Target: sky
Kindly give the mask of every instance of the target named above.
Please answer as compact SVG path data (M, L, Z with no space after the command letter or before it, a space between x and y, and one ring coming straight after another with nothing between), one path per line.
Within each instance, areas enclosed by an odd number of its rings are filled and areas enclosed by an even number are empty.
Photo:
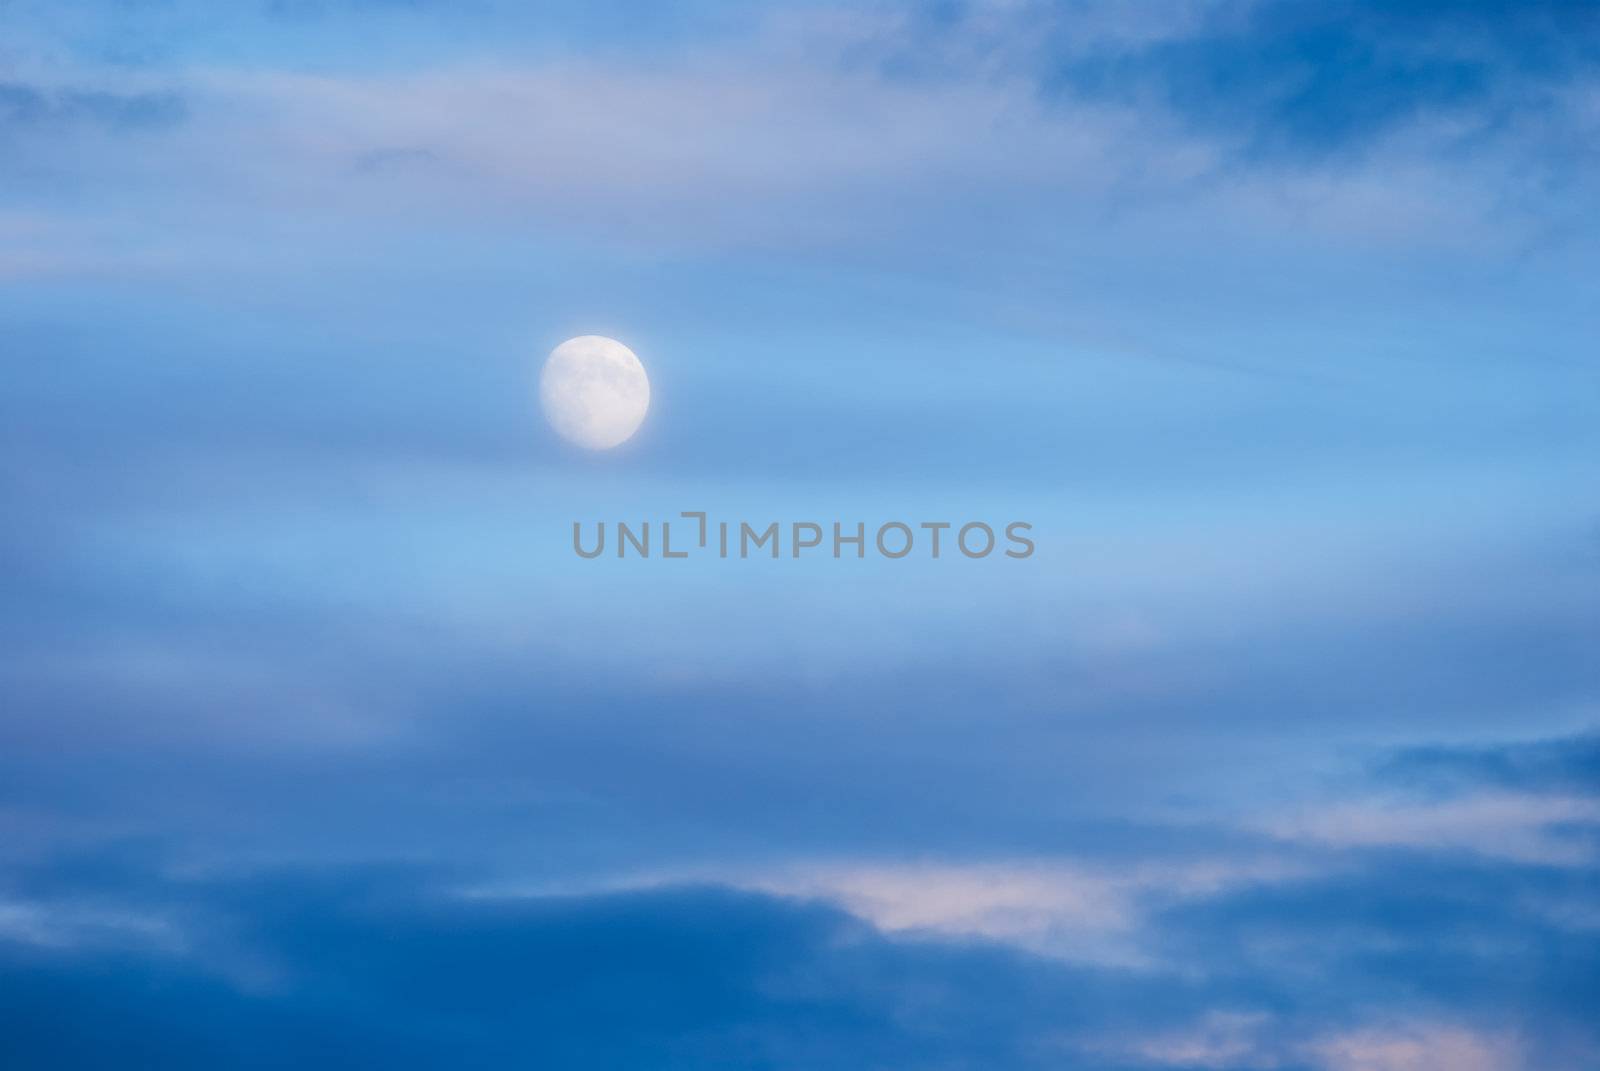
M9 1069L357 1067L934 1071L1593 1071L1600 1058L1600 303L1600 14L1574 3L1173 2L503 3L498 0L0 1L0 1064ZM1031 523L1030 557L579 558L572 524L661 522L690 510L733 521ZM539 413L538 368L558 342L588 333L621 339L649 370L652 408L633 440L600 454L562 442Z

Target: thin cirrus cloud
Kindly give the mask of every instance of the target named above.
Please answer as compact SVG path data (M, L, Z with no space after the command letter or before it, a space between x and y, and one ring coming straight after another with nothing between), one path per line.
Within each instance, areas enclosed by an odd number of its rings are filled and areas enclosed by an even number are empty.
M1136 1065L1170 1068L1257 1069L1312 1067L1327 1071L1512 1071L1533 1066L1528 1045L1515 1032L1480 1029L1468 1024L1418 1019L1292 1039L1283 1036L1267 1016L1236 1013L1215 1013L1190 1026L1152 1037L1108 1042L1103 1050L1107 1058L1136 1061Z
M1272 820L1264 826L1271 834L1290 840L1310 840L1334 846L1361 847L1404 847L1467 851L1524 862L1571 866L1589 865L1595 860L1595 828L1600 825L1600 798L1490 794L1436 803L1391 802L1352 802Z
M13 85L12 130L90 114L121 126L146 115L183 128L146 149L109 148L141 185L165 179L208 200L235 195L282 212L327 210L542 216L547 222L611 241L695 248L777 244L805 249L909 241L949 204L1010 190L1017 218L990 218L989 226L1022 227L1045 203L1060 214L1062 192L1087 205L1074 222L1092 225L1105 211L1146 213L1165 231L1218 210L1267 234L1289 223L1335 240L1458 242L1469 233L1494 242L1525 240L1554 193L1525 166L1588 140L1596 72L1580 49L1564 47L1560 10L1503 40L1471 20L1388 17L1376 9L1352 18L1283 15L1225 4L1172 34L1131 41L1120 19L1057 15L1059 46L1021 31L1037 19L974 10L950 23L897 13L857 19L789 14L770 32L698 44L661 56L456 62L431 72L313 71L189 60L177 89L118 88L153 76L108 69L53 74L58 88ZM1364 85L1319 83L1319 54L1363 53ZM1283 144L1274 155L1240 154L1239 124L1265 116L1283 136L1246 130L1243 141ZM1571 55L1569 63L1542 65L1537 82L1524 72L1541 49ZM1483 101L1501 102L1502 121L1466 130L1455 117L1498 114ZM1232 54L1254 56L1256 75L1239 70ZM940 62L943 40L970 50ZM74 170L81 156L56 158L53 166ZM29 146L45 167L50 148ZM905 41L919 42L908 66ZM458 194L474 190L470 211Z

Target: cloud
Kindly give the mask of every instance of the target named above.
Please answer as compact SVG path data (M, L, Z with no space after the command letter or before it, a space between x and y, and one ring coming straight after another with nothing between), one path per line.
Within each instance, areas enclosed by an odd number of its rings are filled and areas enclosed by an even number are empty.
M1495 789L1528 792L1571 792L1600 787L1600 734L1508 745L1405 747L1386 757L1374 773L1379 779L1416 792L1457 794L1466 790Z
M720 882L769 894L826 900L869 922L885 933L986 940L1065 960L1147 968L1161 966L1137 939L1149 911L1189 898L1207 898L1239 886L1304 879L1309 870L1294 860L1232 856L1181 862L1151 859L1114 863L1085 859L1046 858L997 862L943 862L887 863L874 861L796 864L766 873L716 875Z
M1281 1067L1279 1056L1265 1050L1260 1035L1270 1024L1270 1017L1262 1013L1210 1012L1195 1024L1122 1045L1110 1044L1106 1047L1109 1053L1135 1057L1157 1066L1179 1068L1235 1068L1244 1070Z
M1306 1047L1327 1071L1522 1071L1540 1066L1526 1060L1523 1047L1513 1035L1480 1032L1459 1025L1423 1023L1395 1029L1366 1029L1321 1039Z
M1600 61L1588 44L1600 24L1592 10L1559 1L1519 4L1500 1L1408 8L1361 0L1309 7L1290 3L1225 0L1171 6L1156 17L1132 5L1095 1L1067 5L1044 2L955 4L930 15L911 14L885 26L878 36L885 67L947 76L998 66L1034 79L1046 95L1067 105L1082 99L1113 100L1169 109L1183 124L1221 136L1234 158L1323 158L1372 151L1396 130L1444 121L1464 143L1509 123L1534 123L1566 112L1566 90L1593 84Z
M1600 858L1600 773L1593 734L1581 734L1544 740L1495 745L1417 746L1396 748L1373 766L1368 784L1340 799L1288 808L1250 821L1248 826L1286 841L1353 850L1405 849L1423 852L1464 852L1520 864L1585 868Z
M1599 987L1600 926L1586 913L1600 870L1591 859L1554 867L1520 852L1438 852L1430 835L1335 846L1311 837L1286 847L1186 826L1133 852L1124 833L1115 848L1001 861L960 856L911 863L868 853L824 863L770 847L764 864L718 849L723 861L587 882L565 867L532 882L507 869L508 854L451 867L253 864L184 839L9 857L0 874L0 1015L20 1026L7 1038L22 1067L95 1067L128 1052L166 1068L242 1066L379 1062L396 1068L550 1063L588 1068L721 1066L779 1071L819 1066L945 1067L997 1071L1208 1068L1218 1071L1584 1071L1600 1047L1589 1012ZM1507 754L1546 754L1552 771L1571 767L1551 742L1508 745Z
M1314 1068L1318 1071L1532 1071L1542 1065L1528 1061L1527 1049L1513 1032L1478 1031L1466 1025L1422 1019L1329 1032L1310 1038L1294 1038L1267 1014L1212 1012L1192 1025L1144 1039L1104 1047L1109 1058L1132 1059L1155 1067L1204 1071L1295 1071Z
M1431 850L1464 850L1520 862L1575 866L1592 864L1596 857L1595 835L1600 824L1600 798L1495 793L1432 803L1384 801L1342 803L1265 821L1263 827L1273 835L1290 840L1308 840L1339 847L1400 847Z
M170 127L183 121L188 114L185 99L174 91L125 92L100 88L48 87L19 82L0 82L0 132L8 127L49 128L88 124L111 130L130 131Z
M454 904L418 895L404 876L327 879L292 877L189 888L221 926L208 950L215 961L6 953L0 971L0 1006L14 1025L6 1044L18 1066L91 1067L134 1057L169 1067L244 1067L259 1061L329 1067L327 1060L393 1067L488 1067L532 1061L578 1067L806 1067L864 1058L899 1067L937 1056L956 1065L1026 1066L1009 1012L995 1000L969 1005L952 987L986 975L1002 985L1032 988L1026 969L990 954L895 949L835 913L711 890L688 890L499 906ZM217 972L217 962L262 964L249 985L237 969Z
M255 868L135 865L93 857L8 867L4 882L41 917L161 917L168 941L134 928L98 928L92 940L38 940L34 928L0 930L0 1011L13 1026L6 1042L19 1067L103 1067L115 1052L167 1067L341 1066L486 1067L529 1062L588 1068L721 1066L779 1071L820 1066L944 1067L990 1071L1192 1068L1276 1071L1582 1071L1600 1044L1589 1016L1598 931L1560 930L1516 894L1568 878L1544 870L1401 864L1282 882L1198 886L1136 923L1143 939L1161 951L1159 966L1072 961L1017 952L1003 926L999 943L970 931L970 877L927 869L923 897L881 878L835 882L840 894L880 910L885 900L934 906L894 933L814 898L767 895L704 884L532 896L458 896L462 874L413 867ZM1124 922L1094 908L1094 921Z
M96 188L178 190L191 211L228 204L281 215L312 213L346 221L426 217L482 228L513 220L638 250L928 250L930 231L965 247L997 238L1074 252L1113 223L1167 244L1219 217L1262 240L1391 246L1523 243L1578 202L1529 172L1579 176L1566 157L1593 132L1591 65L1534 62L1544 47L1566 55L1562 17L1518 19L1521 60L1479 20L1408 19L1361 5L1298 15L1295 5L1195 5L1169 21L1098 3L1063 11L1027 4L957 6L943 18L893 6L868 16L834 10L780 11L761 22L654 55L599 50L445 53L398 71L350 65L188 63L177 68L183 92L135 90L125 70L78 65L56 75L70 90L11 89L15 117L84 117L121 126L184 123L184 137L144 149L123 142L65 153L38 139L26 147L39 174ZM1495 75L1480 95L1466 71L1485 64ZM1320 151L1358 143L1363 151L1331 161ZM1296 145L1295 153L1241 150L1241 145Z
M124 947L130 945L144 951L172 951L180 947L178 935L166 919L144 915L136 911L100 909L90 905L50 904L0 899L0 940L49 949Z
M1086 869L1047 864L860 866L820 866L795 869L790 875L754 879L752 887L791 896L822 897L835 902L887 932L919 932L978 937L1036 948L1051 944L1081 952L1085 935L1125 931L1136 921L1126 882Z

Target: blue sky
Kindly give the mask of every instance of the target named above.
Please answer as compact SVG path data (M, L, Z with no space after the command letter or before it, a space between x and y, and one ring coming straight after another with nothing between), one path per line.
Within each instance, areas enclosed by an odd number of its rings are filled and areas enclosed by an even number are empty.
M1600 21L1570 4L1038 3L691 5L344 2L44 4L0 4L0 653L0 1056L7 1067L974 1068L1578 1071L1600 1065L1592 1008L1600 992L1600 363ZM753 521L1029 520L1038 549L1029 560L578 560L571 522L655 520L689 509ZM654 406L636 438L604 456L562 445L539 417L535 375L551 346L585 332L624 340L649 368Z

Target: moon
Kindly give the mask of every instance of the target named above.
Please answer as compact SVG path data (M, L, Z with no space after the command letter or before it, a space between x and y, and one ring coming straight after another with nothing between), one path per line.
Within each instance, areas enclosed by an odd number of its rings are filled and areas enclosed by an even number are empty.
M616 340L594 334L571 338L555 348L544 363L540 377L540 400L545 416L558 435L572 443L591 450L603 450L616 447L631 438L641 424L650 406L650 384L643 365L629 348Z

